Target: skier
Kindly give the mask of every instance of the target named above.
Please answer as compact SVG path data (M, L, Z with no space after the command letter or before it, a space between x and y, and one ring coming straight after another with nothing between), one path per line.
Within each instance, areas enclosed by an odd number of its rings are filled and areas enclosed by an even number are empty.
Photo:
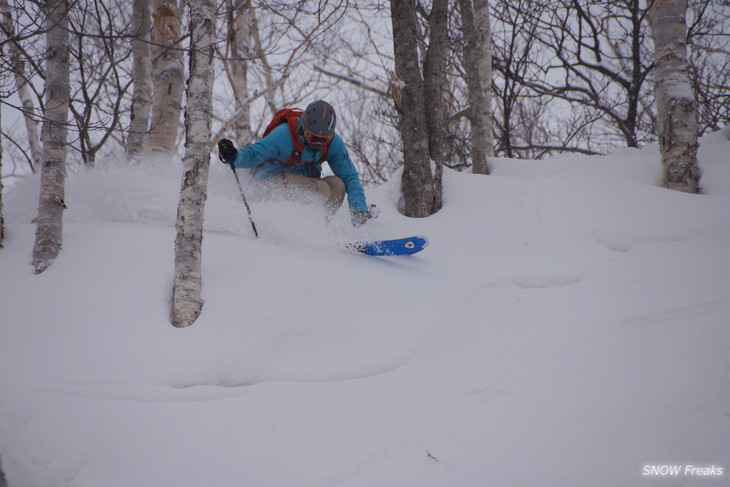
M327 102L319 100L308 105L305 110L289 109L278 112L265 132L264 137L246 148L237 149L229 139L221 139L218 143L220 161L235 167L251 169L251 177L257 194L285 197L294 194L298 197L307 196L314 197L323 203L327 218L333 216L341 206L347 193L352 223L357 228L373 216L367 204L357 169L351 160L342 138L335 132L336 116L334 108ZM321 163L327 161L334 175L321 178Z

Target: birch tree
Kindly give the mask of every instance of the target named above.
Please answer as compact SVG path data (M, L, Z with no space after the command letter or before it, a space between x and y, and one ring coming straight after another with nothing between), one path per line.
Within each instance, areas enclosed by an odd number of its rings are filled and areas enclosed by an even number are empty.
M35 110L31 90L25 72L25 64L23 55L15 39L14 21L8 0L0 0L0 27L4 34L5 38L9 40L8 55L10 66L15 82L15 88L21 102L26 130L31 162L31 169L35 172L36 168L40 166L41 156L42 158L40 139L38 134L37 121L33 116Z
M44 7L46 11L46 99L42 134L43 150L41 173L41 183L33 259L36 275L49 267L60 251L62 243L62 218L65 207L66 143L69 103L69 65L68 0L46 0Z
M0 248L3 248L2 242L4 238L4 229L3 196L2 166L2 158L3 154L2 147L2 134L0 130ZM1 118L1 114L2 110L0 109L0 127L2 127ZM0 482L2 478L2 471L0 468Z
M2 160L3 156L2 143L3 138L2 133L2 99L3 97L2 84L0 84L0 248L3 248L2 242L4 238L4 231L3 194L2 167ZM0 464L0 487L2 487L4 480L4 475ZM1 80L4 74L3 67L0 65L0 78ZM2 45L0 45L0 55L4 54ZM5 7L8 5L3 2L1 7ZM4 16L4 12L0 12L0 15Z
M493 124L492 95L492 55L490 10L488 0L474 0L475 21L476 33L477 64L483 104L479 106L477 111L478 115L483 121L484 150L487 157L492 157L494 153Z
M126 152L128 159L133 160L138 159L140 155L146 152L147 145L152 94L151 71L152 66L151 53L151 13L149 0L134 0L133 7L133 31L135 35L133 42L133 66L132 77L134 88L131 108L129 132L126 144Z
M186 140L182 183L176 223L175 260L171 321L175 327L184 327L193 324L202 310L203 302L201 295L201 266L204 208L207 196L207 185L210 155L212 108L212 91L214 75L215 9L213 0L190 0L189 31L190 42L189 59L189 77L187 87L187 103L185 115Z
M251 31L253 54L256 59L258 59L263 69L261 70L259 83L263 88L263 96L269 111L267 118L269 118L277 112L278 108L276 100L276 91L282 88L286 80L290 77L293 65L292 61L295 59L301 47L301 45L291 49L291 55L278 68L280 75L278 80L274 78L273 73L277 71L270 63L268 53L271 52L268 46L264 46L261 34L262 27L255 9L251 8L250 12L252 27ZM275 36L280 36L284 33L276 33Z
M663 187L693 193L698 193L700 173L697 159L698 141L698 127L696 103L688 74L687 57L687 31L686 22L687 0L656 0L650 8L649 16L654 43L655 87L658 120L659 144L663 169Z
M431 215L434 197L433 176L430 165L428 132L426 123L424 85L419 60L417 19L416 6L413 0L390 0L395 62L395 73L398 79L393 87L395 93L400 102L396 102L399 109L401 123L400 128L404 154L404 167L402 181L405 204L405 215L411 217L425 217Z
M472 169L473 173L482 174L490 174L486 157L494 155L494 143L492 130L491 85L491 34L489 16L489 7L486 0L457 0L460 13L465 44L464 49L464 68L469 96L468 118L471 126L472 144L471 142Z
M231 62L226 63L226 72L233 91L235 115L233 122L233 127L238 147L244 147L251 144L254 138L251 126L251 117L248 100L248 63L249 51L248 47L252 20L251 14L253 9L249 0L227 0L228 16L228 51Z
M182 106L183 82L184 78L183 53L179 46L181 27L181 16L177 0L153 0L152 4L154 25L152 31L152 52L153 60L152 69L153 99L151 111L151 131L148 140L150 151L163 154L170 154L174 152L177 144Z

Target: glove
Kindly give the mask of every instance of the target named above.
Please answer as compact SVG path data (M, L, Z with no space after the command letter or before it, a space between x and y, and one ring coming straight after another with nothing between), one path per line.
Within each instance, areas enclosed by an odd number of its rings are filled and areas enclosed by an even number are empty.
M234 145L232 141L228 139L222 139L218 141L219 156L220 160L224 163L229 164L233 164L236 159L238 152Z
M354 227L357 228L361 226L366 223L368 219L372 218L372 215L370 211L351 211L351 220Z
M374 204L371 204L368 211L352 211L351 214L352 223L355 228L362 226L368 220L372 218L376 218L379 216L380 212L379 208Z

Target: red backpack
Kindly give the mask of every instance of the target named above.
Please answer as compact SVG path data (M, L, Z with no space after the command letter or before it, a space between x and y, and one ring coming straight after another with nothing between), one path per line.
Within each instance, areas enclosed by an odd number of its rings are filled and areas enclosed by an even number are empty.
M299 120L304 112L298 108L280 109L276 114L265 130L262 137L265 137L278 126L285 123L288 125L289 130L293 143L293 153L289 156L285 162L284 166L293 166L302 163L313 164L317 164L326 160L327 154L330 144L329 142L321 151L321 155L319 161L305 162L301 160L301 155L304 149L303 143L297 129Z

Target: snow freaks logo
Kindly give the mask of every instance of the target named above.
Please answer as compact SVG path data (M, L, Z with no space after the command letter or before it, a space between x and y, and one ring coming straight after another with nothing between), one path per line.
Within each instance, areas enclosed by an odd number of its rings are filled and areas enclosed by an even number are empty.
M689 477L721 477L724 472L723 467L711 466L676 465L647 465L643 467L642 476L676 477L680 476Z

